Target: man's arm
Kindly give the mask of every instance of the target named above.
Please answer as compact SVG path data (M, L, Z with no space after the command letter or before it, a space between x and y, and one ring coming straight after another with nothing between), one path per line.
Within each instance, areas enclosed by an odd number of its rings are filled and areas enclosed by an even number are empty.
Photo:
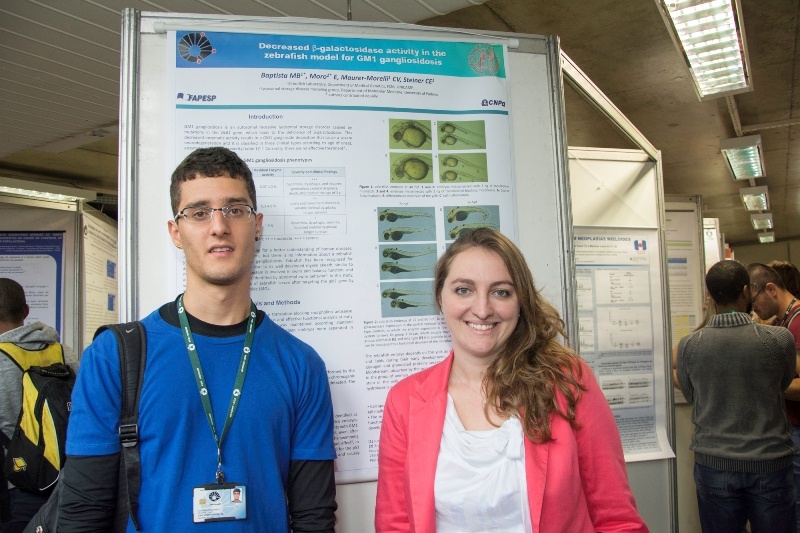
M800 381L797 377L800 373L800 320L796 320L794 316L787 326L787 328L793 337L795 348L795 377L784 392L784 396L787 400L800 401Z
M680 384L678 379L677 370L677 364L678 346L675 346L672 351L672 376L673 384L674 388L680 390Z
M116 338L109 330L100 334L84 352L72 396L72 410L70 415L66 446L67 459L60 474L61 493L59 500L59 533L113 531L119 474L120 446L118 431L121 396L121 384Z
M290 462L289 480L287 494L288 505L291 521L292 533L321 532L334 533L335 513L337 506L335 499L336 492L333 460L295 460Z
M785 399L795 401L800 401L800 378L795 377L787 388L785 389L784 394ZM800 375L800 349L796 353L795 364L796 368L795 369L796 374Z
M107 532L113 530L116 506L120 454L96 456L69 456L60 475L60 485L58 527L59 533L72 533Z
M673 379L677 380L679 388L688 402L693 404L694 398L694 393L691 382L688 375L689 371L689 358L690 358L688 343L690 336L686 336L679 342L674 361L675 369L673 373Z
M800 401L800 378L795 377L792 381L789 386L785 389L784 394L785 399L795 401Z

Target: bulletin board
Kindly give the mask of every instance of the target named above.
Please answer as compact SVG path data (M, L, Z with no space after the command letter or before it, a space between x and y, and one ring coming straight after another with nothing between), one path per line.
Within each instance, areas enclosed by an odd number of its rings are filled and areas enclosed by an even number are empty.
M0 216L4 220L0 240L0 277L12 278L23 286L31 312L26 322L41 321L59 332L61 341L79 352L80 332L80 288L76 269L80 255L78 224L79 202L48 200L12 194L0 194Z
M561 161L560 101L554 101L555 42L538 36L479 36L437 29L273 19L235 19L128 12L126 62L135 64L128 74L123 142L129 167L121 169L121 189L120 242L129 244L130 262L120 258L120 297L132 319L145 315L182 290L182 258L169 240L165 221L171 217L167 191L171 169L196 145L233 144L254 170L259 207L265 218L253 283L254 301L280 324L317 348L328 366L337 418L349 430L339 433L338 481L374 480L376 446L383 400L390 385L405 375L445 358L450 337L432 305L432 264L461 229L485 225L501 229L521 245L544 292L561 310L570 271L565 253L568 214ZM269 51L315 46L341 58L323 69L304 63L275 67L183 68L182 44L202 36L217 50L204 63L221 58L228 48L239 62L247 50L255 50L254 65ZM420 67L371 71L362 65L340 65L343 48L355 56L371 53L378 59L402 57L388 50L403 50L413 60L415 51L444 66L447 76ZM469 74L470 61L484 61L484 69L496 68L495 75ZM247 92L248 84L272 96L264 100ZM464 55L465 61L447 63L447 58ZM227 84L213 83L224 71ZM352 99L343 91L361 91ZM122 297L124 285L133 297ZM337 355L335 346L349 347Z
M232 143L254 169L260 211L265 214L264 236L259 245L253 287L254 301L276 321L316 348L327 364L332 391L336 424L338 531L371 531L378 434L384 397L393 381L443 359L449 349L449 334L431 305L431 265L463 227L486 225L499 228L519 244L545 297L561 312L570 328L576 323L572 224L563 110L562 61L557 38L400 25L155 13L124 11L120 130L119 300L122 321L143 317L182 291L182 259L169 240L165 223L172 215L168 198L169 175L176 164L196 145ZM242 63L224 65L226 50L238 50ZM318 65L310 65L304 46L316 46ZM639 486L653 485L649 471ZM201 59L201 68L181 63Z
M661 154L567 55L562 53L562 68L565 80L638 148L631 151L590 147L569 147L570 184L574 224L577 301L580 352L592 367L614 412L623 442L630 481L641 514L652 532L673 532L678 528L678 482L675 455L675 427L668 337L670 329L666 254L664 250L664 199L661 169Z

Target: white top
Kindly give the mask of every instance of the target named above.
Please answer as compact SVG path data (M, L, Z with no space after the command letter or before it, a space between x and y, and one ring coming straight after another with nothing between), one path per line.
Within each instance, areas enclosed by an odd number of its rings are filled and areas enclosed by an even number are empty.
M517 417L511 417L497 429L485 431L466 431L459 418L453 401L449 395L434 484L437 533L491 532L502 531L508 533L532 533L527 493L524 456L524 437L521 424Z

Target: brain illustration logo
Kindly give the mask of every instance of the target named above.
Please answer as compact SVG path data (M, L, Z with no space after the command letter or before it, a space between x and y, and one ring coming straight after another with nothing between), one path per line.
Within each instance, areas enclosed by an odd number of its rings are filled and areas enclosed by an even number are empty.
M200 63L208 56L216 52L208 38L206 37L204 32L192 32L185 35L181 38L178 44L178 51L182 58L189 62L196 63Z
M477 44L471 50L468 57L468 61L471 68L476 74L483 76L494 76L500 71L500 61L494 49L491 45L483 44Z

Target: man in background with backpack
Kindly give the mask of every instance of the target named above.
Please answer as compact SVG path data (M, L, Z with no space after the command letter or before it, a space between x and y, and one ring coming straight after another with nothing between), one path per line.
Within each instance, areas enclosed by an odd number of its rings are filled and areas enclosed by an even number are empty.
M53 363L65 363L77 371L78 362L71 350L59 343L59 335L56 330L40 322L23 325L29 311L23 287L11 278L0 278L0 426L4 457L10 440L14 433L22 405L22 385L23 369L14 357L25 359L22 364L46 367ZM47 500L46 495L21 490L8 483L0 471L0 509L4 517L0 525L0 533L20 533L34 514Z
M137 505L133 505L126 529L150 532L334 532L335 506L333 411L325 364L313 349L274 323L251 299L250 285L263 216L257 209L256 189L251 172L244 161L227 148L199 148L187 156L173 172L170 190L173 217L166 224L172 243L184 254L186 262L186 291L143 319L147 345L137 427L121 432L138 436L132 444L139 449L141 482ZM120 456L121 379L118 344L113 333L103 331L83 353L80 374L75 385L67 445L68 457L60 484L58 532L114 531ZM234 494L239 494L242 503L234 503Z
M753 311L763 320L774 318L772 325L784 327L792 334L798 354L798 365L800 366L800 311L800 302L792 293L788 291L782 277L776 270L764 264L754 263L747 266L751 281L751 292L753 296ZM792 426L792 440L797 448L794 453L793 468L795 487L795 506L797 521L797 531L800 533L800 377L796 374L790 386L784 393L787 415Z

